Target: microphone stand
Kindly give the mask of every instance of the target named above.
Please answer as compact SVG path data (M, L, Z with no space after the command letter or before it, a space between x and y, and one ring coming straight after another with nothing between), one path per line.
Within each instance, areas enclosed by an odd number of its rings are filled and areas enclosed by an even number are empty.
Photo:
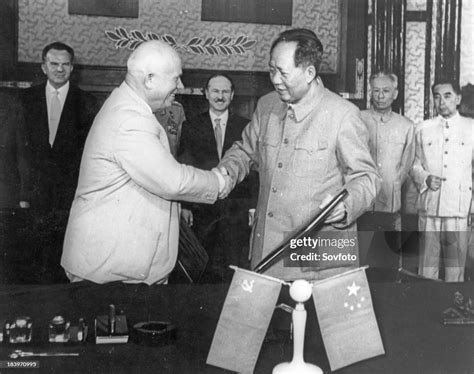
M311 296L312 292L312 285L305 280L295 280L290 287L290 295L296 303L296 305L292 312L293 334L293 358L291 362L283 362L274 367L272 374L323 374L323 372L318 366L305 362L303 356L305 331L307 315L304 304ZM321 210L308 226L300 230L290 239L285 242L267 256L255 267L253 271L261 273L271 266L285 254L290 248L290 243L292 239L300 239L314 230L319 230L323 225L325 220L332 211L348 194L347 190L343 189L324 207Z

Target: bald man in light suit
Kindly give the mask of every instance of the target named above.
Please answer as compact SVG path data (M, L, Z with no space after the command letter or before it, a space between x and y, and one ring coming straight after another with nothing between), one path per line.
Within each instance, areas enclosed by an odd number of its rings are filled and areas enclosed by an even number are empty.
M217 170L205 171L178 163L171 154L166 133L153 114L157 110L171 105L177 89L183 87L180 78L182 72L180 59L175 50L165 43L156 41L142 43L131 55L127 63L127 76L121 86L113 91L96 117L87 140L81 164L79 182L68 223L61 263L71 281L88 280L98 283L117 281L133 283L165 283L176 262L178 246L180 200L212 204L220 196L230 182L228 177L223 177Z

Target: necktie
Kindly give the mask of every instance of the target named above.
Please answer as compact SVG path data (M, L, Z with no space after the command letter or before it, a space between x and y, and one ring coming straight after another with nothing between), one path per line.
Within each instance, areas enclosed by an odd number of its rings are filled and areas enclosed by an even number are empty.
M58 127L61 114L61 106L59 98L59 91L55 90L52 95L50 104L49 127L49 142L51 146L53 145L56 135Z
M222 146L223 148L222 135L221 120L220 118L216 118L215 121L215 137L217 146L217 150L219 158L220 160L222 153Z

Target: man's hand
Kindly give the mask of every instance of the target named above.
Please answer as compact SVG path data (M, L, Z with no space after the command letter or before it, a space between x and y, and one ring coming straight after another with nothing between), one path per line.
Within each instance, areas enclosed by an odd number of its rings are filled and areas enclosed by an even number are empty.
M232 184L233 184L230 176L229 175L225 175L224 177L225 181L225 185L223 190L219 192L218 198L220 199L224 199L229 195L232 190Z
M217 168L222 175L229 175L228 171L225 167L221 166L218 166Z
M344 220L346 216L346 209L344 204L341 200L335 207L329 215L325 220L325 223L331 224L332 223L336 223ZM329 195L326 195L326 196L321 203L319 207L321 209L323 208L332 200L333 196Z
M193 225L193 215L192 211L184 208L181 211L181 215L184 220L188 226L192 227Z
M441 186L442 180L441 178L434 175L429 175L426 180L426 183L429 188L434 191L437 191Z
M213 168L212 171L218 176L219 180L219 188L218 199L223 199L227 197L232 190L233 186L232 187L233 184L231 178L228 174L227 170L222 167L218 168Z

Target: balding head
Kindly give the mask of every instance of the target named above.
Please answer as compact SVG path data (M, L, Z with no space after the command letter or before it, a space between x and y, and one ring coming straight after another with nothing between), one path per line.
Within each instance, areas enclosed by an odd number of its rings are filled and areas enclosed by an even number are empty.
M127 62L127 69L126 82L133 90L149 104L153 111L171 105L177 89L183 87L180 78L182 73L180 57L174 49L166 43L159 41L149 41L141 44L130 56Z

